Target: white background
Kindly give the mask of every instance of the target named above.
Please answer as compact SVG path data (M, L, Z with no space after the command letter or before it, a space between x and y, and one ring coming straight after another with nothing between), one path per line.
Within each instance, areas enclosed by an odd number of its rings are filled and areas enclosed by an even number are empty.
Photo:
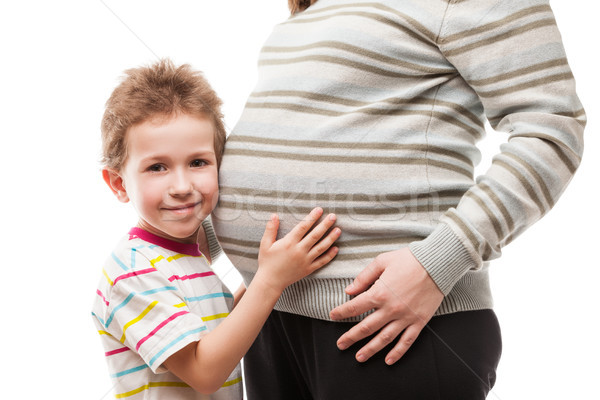
M89 313L102 261L118 238L137 221L131 207L117 202L101 180L99 169L99 125L104 103L124 69L155 61L160 56L201 69L224 101L227 129L232 129L254 84L258 50L274 25L287 17L286 0L152 1L106 0L48 1L3 2L0 6L0 87L1 149L5 167L1 175L1 286L0 362L3 398L39 399L48 397L70 399L109 399L111 387L100 343ZM600 356L596 328L600 302L597 295L600 277L597 186L600 167L597 110L599 102L591 89L598 89L595 41L598 21L591 2L579 0L553 0L553 6L582 101L588 113L584 162L562 199L546 217L504 250L504 256L491 265L496 308L503 330L504 348L496 385L489 399L598 399L597 384ZM485 169L505 135L491 131L482 148L486 155L480 169ZM239 282L236 271L225 268L220 272L232 286Z

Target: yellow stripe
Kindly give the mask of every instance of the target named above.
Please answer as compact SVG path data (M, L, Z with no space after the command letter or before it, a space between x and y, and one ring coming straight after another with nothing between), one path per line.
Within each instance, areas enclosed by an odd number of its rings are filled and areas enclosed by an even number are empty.
M113 282L109 277L107 273L103 267L102 271L104 276L107 280L110 285L113 286Z
M201 256L196 256L185 254L177 254L172 256L171 256L167 258L167 261L170 262L178 259L184 257L203 257Z
M202 317L202 320L206 322L207 321L214 320L227 317L230 314L228 313L221 313L219 314L212 315L210 316Z
M188 256L189 255L183 254L176 254L176 255L168 257L167 260L169 262L176 260L180 258Z
M242 377L238 377L238 378L225 382L221 387L224 387L231 386L242 381Z
M149 383L131 391L115 395L116 398L123 398L131 396L153 387L191 387L183 382L149 382Z
M150 260L150 262L152 266L153 268L154 266L154 264L157 263L163 259L165 258L161 255L160 256L152 260Z
M102 330L98 330L98 333L101 335L107 335L111 336L110 333L109 333L106 331Z
M154 301L137 317L126 324L124 325L123 330L123 335L120 340L121 343L124 343L126 335L125 336L125 331L132 325L139 321L155 307L158 302L159 301Z
M186 303L185 302L181 302L183 303L175 304L173 307L179 308L187 306L186 305Z

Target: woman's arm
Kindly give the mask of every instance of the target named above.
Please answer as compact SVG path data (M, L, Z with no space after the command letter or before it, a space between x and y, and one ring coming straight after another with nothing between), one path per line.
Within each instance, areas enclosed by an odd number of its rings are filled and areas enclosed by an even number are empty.
M499 257L503 247L548 212L552 208L571 179L582 158L585 113L575 91L575 84L550 7L545 0L509 1L483 0L476 2L451 2L437 42L440 50L479 97L492 128L509 134L508 140L494 158L491 167L465 194L456 208L451 208L443 215L434 231L424 240L411 243L409 248L381 255L359 275L347 293L357 297L332 311L332 319L348 318L372 309L376 310L339 339L338 346L344 348L376 332L376 336L357 353L357 360L366 360L400 335L400 339L385 361L392 364L406 352L435 311L441 300L467 271L480 268L484 262Z

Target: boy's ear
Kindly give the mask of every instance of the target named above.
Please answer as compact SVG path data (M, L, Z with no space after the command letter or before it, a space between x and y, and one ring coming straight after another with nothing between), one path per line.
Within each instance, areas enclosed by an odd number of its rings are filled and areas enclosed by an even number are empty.
M111 169L106 169L102 169L102 175L104 180L111 190L115 195L120 202L127 203L129 200L129 198L126 191L123 180L121 176L118 172Z

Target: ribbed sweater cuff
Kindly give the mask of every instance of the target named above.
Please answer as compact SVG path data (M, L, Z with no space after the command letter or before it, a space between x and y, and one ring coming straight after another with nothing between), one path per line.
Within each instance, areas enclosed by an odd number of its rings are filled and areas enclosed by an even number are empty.
M411 243L409 247L413 254L425 268L444 295L448 294L459 279L470 269L474 269L477 265L466 248L447 224L440 223L428 237L420 241Z

